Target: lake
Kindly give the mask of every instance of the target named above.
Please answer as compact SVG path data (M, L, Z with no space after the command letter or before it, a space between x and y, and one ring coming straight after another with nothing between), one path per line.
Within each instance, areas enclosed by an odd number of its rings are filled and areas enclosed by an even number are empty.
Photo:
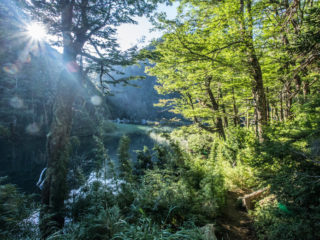
M31 138L17 141L11 141L0 139L0 161L1 167L0 172L0 176L8 176L7 182L14 183L25 192L32 193L41 193L36 184L42 170L46 165L45 147L46 143L46 139L41 137ZM161 127L161 128L142 125L126 124L114 124L115 128L111 131L103 134L103 139L105 147L108 151L108 154L113 161L117 162L117 151L120 138L124 135L128 135L131 141L130 146L130 155L132 160L135 161L136 157L136 150L142 150L145 145L150 149L152 149L155 143L164 143L165 139L161 138L159 132L164 131L170 131L170 127ZM88 136L84 137L79 137L80 145L76 151L76 155L81 156L86 161L90 161L94 157L93 150L95 146L92 136Z

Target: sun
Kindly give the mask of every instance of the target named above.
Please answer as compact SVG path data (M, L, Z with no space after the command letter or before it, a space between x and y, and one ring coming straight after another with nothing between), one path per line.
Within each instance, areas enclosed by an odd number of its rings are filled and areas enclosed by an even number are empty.
M27 34L33 39L38 41L43 40L46 36L46 30L44 26L38 23L32 23L28 25L26 29L27 30Z

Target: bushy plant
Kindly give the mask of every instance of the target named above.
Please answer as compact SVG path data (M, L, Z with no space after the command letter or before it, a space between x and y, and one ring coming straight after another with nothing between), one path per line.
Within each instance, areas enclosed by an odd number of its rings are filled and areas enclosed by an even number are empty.
M94 180L88 183L84 186L76 191L76 195L74 198L73 202L70 203L71 215L70 217L76 222L82 220L86 215L91 214L93 215L98 214L101 209L105 209L115 205L116 201L114 191L117 191L116 181L113 182L109 180L109 186L102 180L104 179Z
M177 182L178 176L174 173L167 170L147 170L145 175L142 178L142 183L130 183L119 180L119 185L118 192L114 192L101 182L95 181L88 185L82 189L73 206L72 225L66 227L64 233L59 233L51 239L63 239L64 236L68 239L174 239L201 239L201 234L198 229L193 226L185 226L184 223L191 216L188 207L193 206L185 184Z
M304 239L308 240L319 239L320 235L319 228L319 218L320 220L319 208L313 208L314 212L311 214L302 212L298 213L292 209L288 209L286 205L283 204L276 201L272 201L262 205L258 205L254 212L251 213L254 219L254 224L255 230L259 239L263 239L274 240L278 239L281 240L295 240Z
M27 238L27 236L31 234L30 223L26 220L31 214L34 210L34 207L32 205L31 197L27 195L20 192L15 185L11 184L3 184L6 178L2 177L0 180L0 238L3 239Z
M130 144L130 139L128 136L124 135L125 136L122 136L119 142L118 154L119 166L119 176L121 179L125 179L127 181L132 181L132 164L129 152Z
M155 144L152 150L154 151L154 154L157 160L156 164L158 168L163 169L169 158L168 157L169 153L170 154L168 146L164 145Z
M156 153L155 155L162 164L158 164L159 168L147 171L141 182L142 182L135 200L135 204L145 211L148 216L159 223L172 225L177 228L184 222L191 219L195 221L199 224L211 221L219 214L219 208L223 205L225 190L223 177L203 156L203 152L193 153L189 153L183 149L179 141L173 139L179 139L179 137L173 137L167 136L169 146L155 146Z
M74 239L85 240L108 240L112 238L114 234L120 231L120 225L119 227L120 219L120 211L118 207L114 206L106 209L100 207L98 212L94 214L87 214L81 221L76 229Z
M135 166L135 174L138 175L142 175L146 169L153 169L153 165L152 156L147 146L144 146L143 150L138 150L136 151L137 155L137 160Z
M135 205L142 209L149 216L160 224L169 224L178 227L188 216L192 204L192 200L190 192L186 184L182 181L180 181L178 176L174 172L167 170L157 170L155 171L147 171L143 178L142 183L135 199Z
M130 224L125 221L121 222L122 227L122 231L114 235L113 240L127 240L131 239L148 240L152 239L155 240L202 240L203 236L199 229L193 226L192 228L182 228L174 233L170 229L164 228L160 228L159 225L155 224L148 218L140 218L136 224Z
M259 173L260 177L271 186L271 191L276 197L279 204L273 203L263 206L258 207L253 214L255 217L255 225L258 233L263 240L266 236L269 239L320 239L319 225L320 219L320 200L319 196L320 188L320 167L317 152L312 149L313 143L320 139L320 104L319 97L315 97L302 105L296 105L294 109L295 119L275 126L270 127L268 134L269 141L259 148L263 157L261 161L254 164Z
M256 171L250 164L252 160L256 158L256 148L255 150L256 141L253 132L247 129L239 127L235 127L229 129L226 133L228 138L224 141L220 139L216 138L212 141L209 160L214 169L222 175L224 179L225 187L231 190L239 189L247 191L250 189L254 188L258 185L258 181Z

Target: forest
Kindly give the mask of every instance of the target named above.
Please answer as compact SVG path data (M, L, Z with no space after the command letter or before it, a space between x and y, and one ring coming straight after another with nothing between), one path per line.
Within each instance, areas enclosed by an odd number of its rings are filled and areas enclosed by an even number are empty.
M1 0L0 7L0 239L9 240L262 240L320 240L320 2L316 0L33 0ZM138 18L147 18L161 35L145 45L137 45L125 50L118 44L118 28L125 24L139 24ZM160 8L176 7L176 16L170 19Z

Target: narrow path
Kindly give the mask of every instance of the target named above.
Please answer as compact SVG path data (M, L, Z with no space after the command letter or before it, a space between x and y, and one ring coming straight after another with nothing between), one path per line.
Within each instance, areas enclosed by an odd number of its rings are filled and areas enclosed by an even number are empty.
M218 239L229 240L256 240L256 238L252 226L252 221L245 210L242 210L237 207L237 201L238 197L244 195L239 192L228 192L226 197L226 206L222 210L221 217L217 221L219 227L220 233L218 236Z

